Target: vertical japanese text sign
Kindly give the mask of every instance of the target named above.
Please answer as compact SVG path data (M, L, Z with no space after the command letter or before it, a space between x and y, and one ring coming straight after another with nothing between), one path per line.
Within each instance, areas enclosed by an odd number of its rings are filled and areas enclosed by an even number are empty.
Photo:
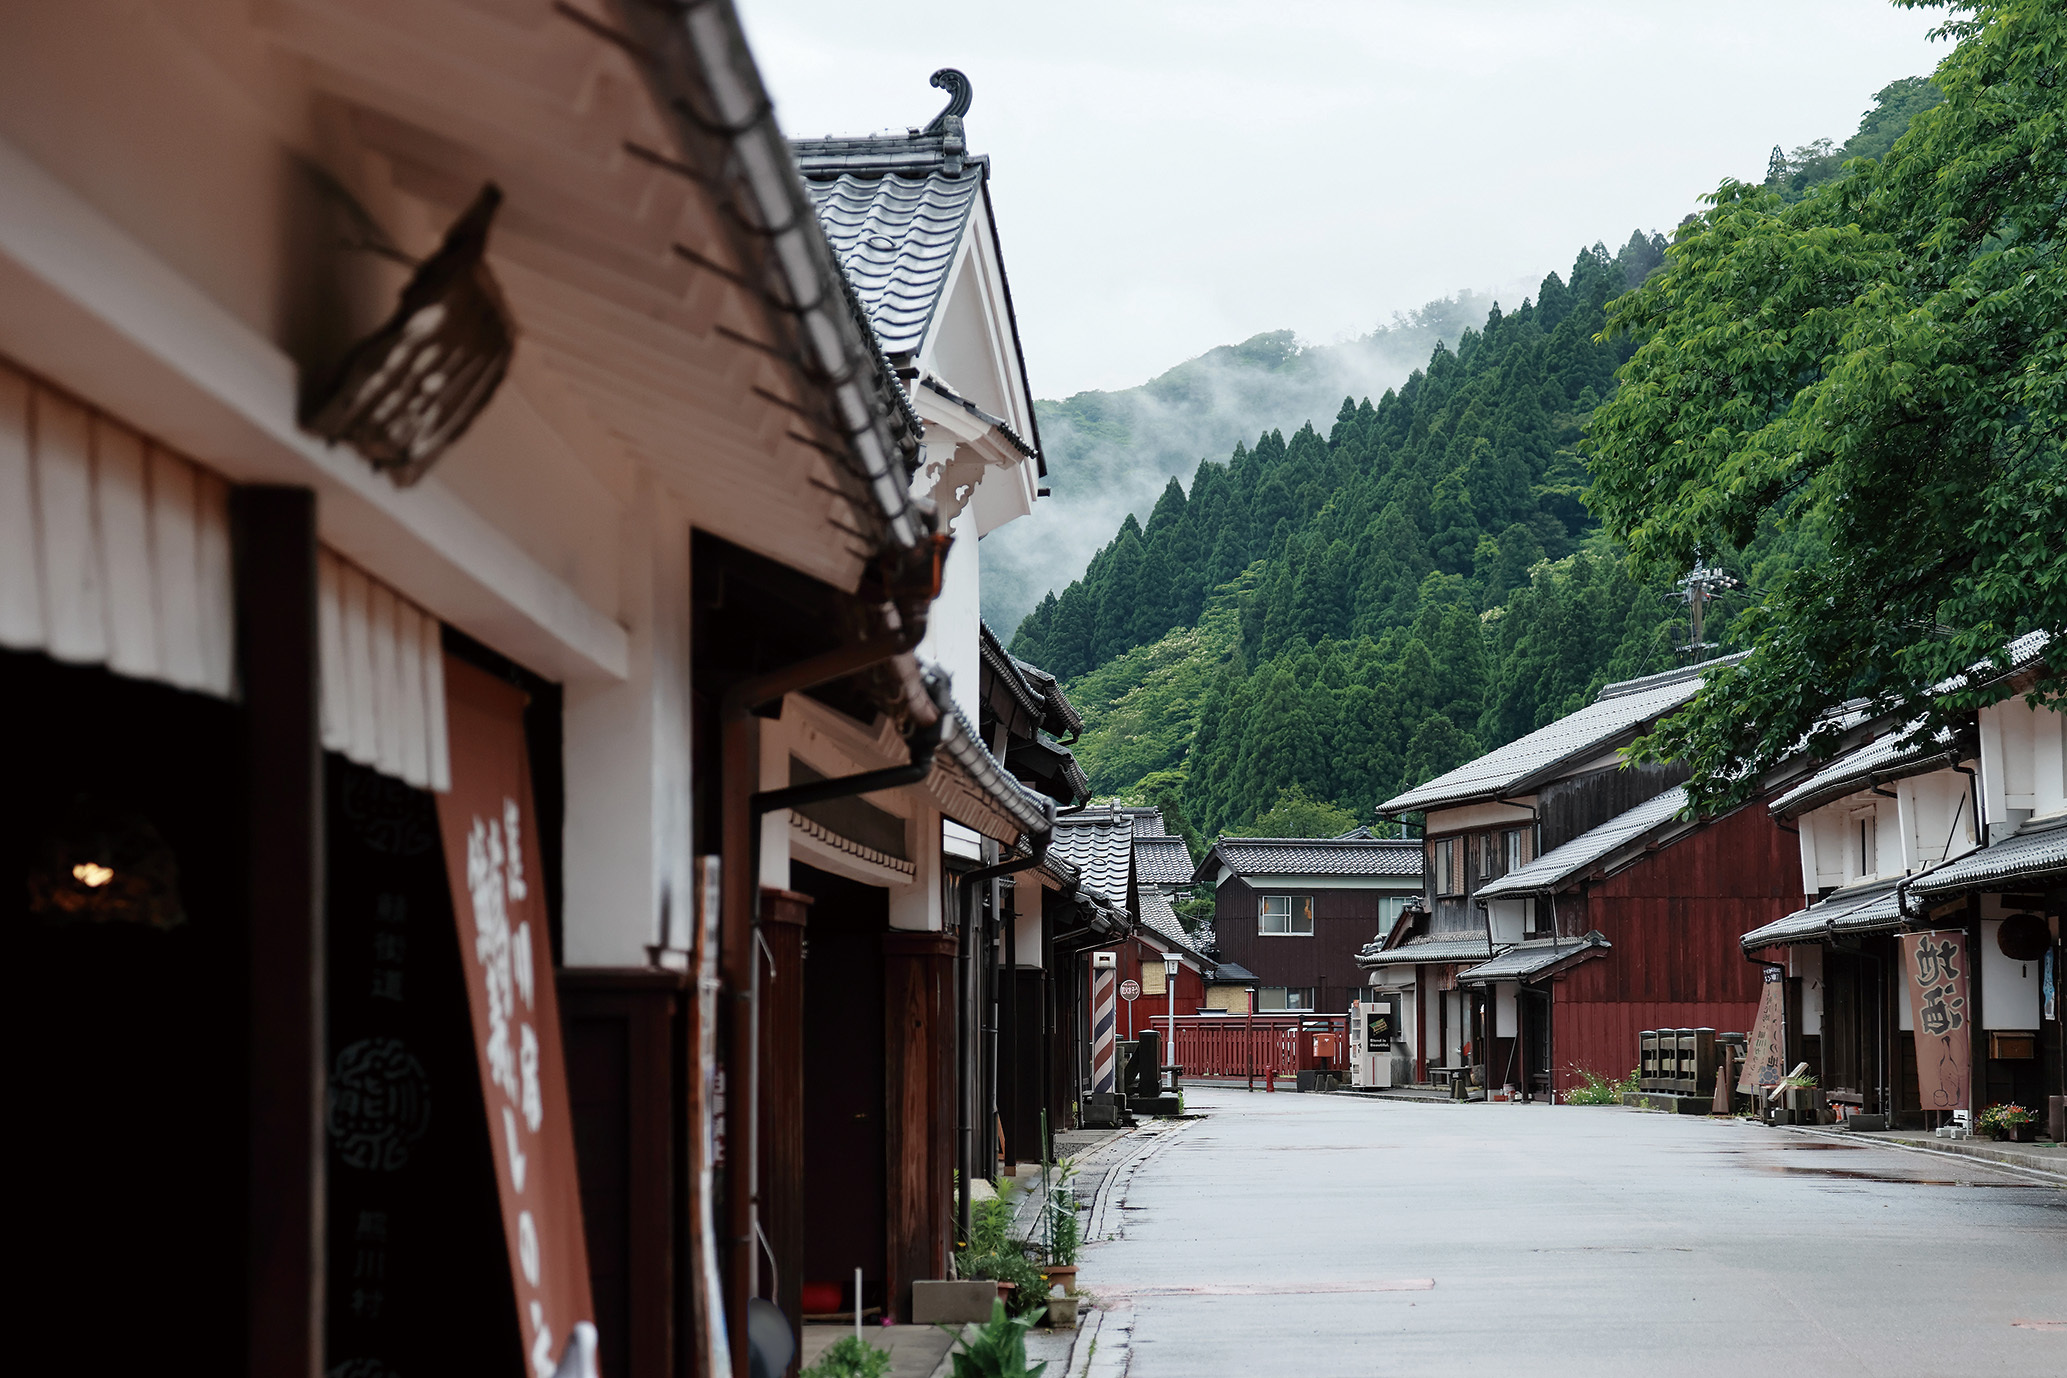
M1970 1109L1972 1011L1969 1000L1965 934L1959 930L1898 935L1897 944L1907 978L1905 982L1915 1038L1921 1106L1928 1111Z
M1753 1094L1779 1083L1785 1077L1785 1042L1784 983L1780 969L1769 967L1765 969L1760 1004L1736 1088L1740 1094Z
M577 1322L593 1320L572 1129L522 716L522 692L465 663L447 657L445 673L452 788L437 799L440 829L454 904L523 1346L535 1378L550 1378Z

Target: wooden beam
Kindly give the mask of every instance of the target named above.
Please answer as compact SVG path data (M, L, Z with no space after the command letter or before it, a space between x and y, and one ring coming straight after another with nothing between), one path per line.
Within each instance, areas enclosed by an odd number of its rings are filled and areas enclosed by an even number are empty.
M238 646L245 711L250 871L250 977L249 1364L252 1373L318 1375L324 1370L324 1070L323 803L319 713L315 494L308 489L246 488L233 496L237 559Z

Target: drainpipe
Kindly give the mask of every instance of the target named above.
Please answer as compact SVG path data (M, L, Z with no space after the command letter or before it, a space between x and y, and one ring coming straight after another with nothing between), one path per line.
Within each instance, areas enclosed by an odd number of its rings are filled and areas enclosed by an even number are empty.
M862 790L885 788L884 775L904 775L911 767L763 793L755 790L760 771L756 710L789 694L841 679L911 651L923 634L923 619L896 619L896 630L736 682L720 699L722 860L721 977L731 1001L727 1033L728 1099L747 1108L745 1133L732 1132L727 1186L724 1291L726 1316L744 1318L748 1298L757 1293L758 1189L758 984L761 942L758 898L760 822L767 809L812 801L797 792L833 788L812 798L836 797L859 777ZM924 724L908 740L932 758L925 741L938 742L940 710L935 702L933 724ZM732 1338L736 1349L744 1339L744 1323Z

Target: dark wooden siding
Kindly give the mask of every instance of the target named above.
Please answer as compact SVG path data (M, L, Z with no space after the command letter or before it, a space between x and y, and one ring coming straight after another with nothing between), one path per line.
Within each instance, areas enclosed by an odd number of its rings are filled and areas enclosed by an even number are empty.
M1574 1066L1620 1075L1636 1064L1638 1032L1655 1028L1712 1027L1722 1031L1748 1031L1757 1013L1761 969L1746 959L1738 942L1744 933L1802 907L1798 843L1771 821L1762 803L1755 802L1677 841L1588 889L1583 902L1573 893L1558 896L1558 916L1564 933L1597 928L1614 946L1605 957L1581 964L1557 981L1553 1009L1553 1052L1558 1087L1565 1090L1581 1083Z
M1536 797L1541 850L1549 851L1689 779L1690 771L1684 765L1673 763L1604 768L1544 785Z
M1324 889L1250 884L1237 877L1218 887L1216 907L1216 940L1223 958L1256 972L1259 986L1315 987L1319 1011L1345 1013L1354 992L1365 984L1365 974L1355 963L1356 954L1378 936L1380 900L1389 892L1366 889ZM1310 896L1314 899L1315 932L1313 937L1263 936L1258 933L1258 895L1266 893Z

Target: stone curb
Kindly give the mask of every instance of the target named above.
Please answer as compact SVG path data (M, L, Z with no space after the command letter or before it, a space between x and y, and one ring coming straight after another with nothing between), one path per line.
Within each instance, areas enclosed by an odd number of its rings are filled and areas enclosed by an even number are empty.
M1833 1131L1801 1126L1771 1126L1799 1135L1861 1146L1870 1145L1970 1161L1980 1161L2004 1170L2036 1178L2046 1185L2067 1187L2067 1172L2058 1172L2034 1165L2020 1156L1986 1145L1975 1145L1968 1141L1947 1140L1942 1143L1924 1144L1905 1139L1882 1137L1876 1134L1844 1131Z

